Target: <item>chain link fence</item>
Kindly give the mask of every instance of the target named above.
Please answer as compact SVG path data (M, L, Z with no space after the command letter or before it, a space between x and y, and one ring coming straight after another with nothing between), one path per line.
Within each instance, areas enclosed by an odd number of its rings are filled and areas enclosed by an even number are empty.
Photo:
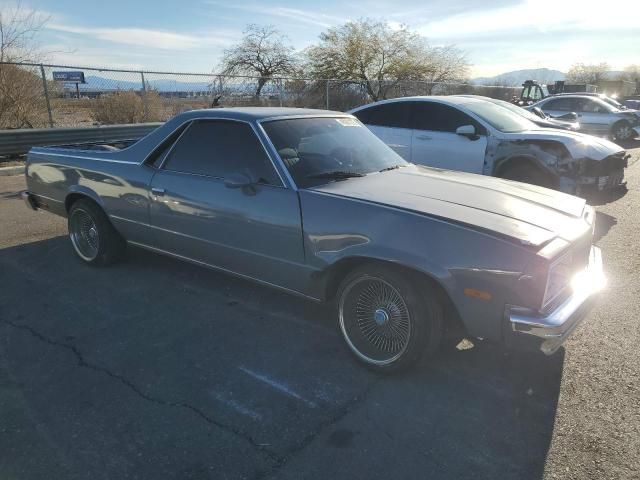
M381 94L379 99L418 95L474 94L509 100L520 92L518 87L486 86L456 83L436 83L413 81L375 83L368 88L362 81L331 79L279 78L270 79L258 92L259 77L221 75L217 74L119 70L91 67L76 67L63 65L0 63L0 129L16 128L67 127L164 121L183 111L222 106L277 106L319 108L344 111L372 101L369 90Z

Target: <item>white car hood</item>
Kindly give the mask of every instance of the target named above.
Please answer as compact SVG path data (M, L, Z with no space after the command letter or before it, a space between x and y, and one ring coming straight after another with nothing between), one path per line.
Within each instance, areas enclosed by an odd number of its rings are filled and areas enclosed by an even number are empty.
M505 133L503 138L506 140L547 140L561 142L567 149L574 159L580 159L587 158L593 160L599 161L604 159L611 155L624 151L624 149L609 140L577 132L553 129L543 129L531 130L515 133Z

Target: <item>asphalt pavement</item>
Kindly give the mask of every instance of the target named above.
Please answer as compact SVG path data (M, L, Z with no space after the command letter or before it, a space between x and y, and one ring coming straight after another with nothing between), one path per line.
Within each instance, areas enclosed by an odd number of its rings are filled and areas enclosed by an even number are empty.
M353 361L338 334L330 309L228 276L133 248L124 262L102 270L85 266L72 254L64 219L27 209L17 194L25 186L21 176L0 177L0 479L415 479L627 479L640 478L640 326L640 245L640 165L635 162L628 170L629 191L624 195L599 199L596 240L602 248L609 283L601 301L567 343L555 356L515 354L479 341L463 350L451 346L405 375L376 376Z

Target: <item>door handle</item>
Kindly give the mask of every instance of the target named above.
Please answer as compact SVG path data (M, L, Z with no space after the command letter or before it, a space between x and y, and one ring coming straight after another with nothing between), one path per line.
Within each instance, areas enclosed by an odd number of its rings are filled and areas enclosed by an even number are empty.
M152 194L156 196L164 196L165 192L165 189L161 188L152 187L151 190Z
M416 138L420 140L430 140L433 138L427 135L417 135Z

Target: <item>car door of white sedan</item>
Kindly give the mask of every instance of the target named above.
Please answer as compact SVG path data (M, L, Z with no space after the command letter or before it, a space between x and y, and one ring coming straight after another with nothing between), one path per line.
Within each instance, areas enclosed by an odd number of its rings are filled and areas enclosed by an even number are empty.
M411 103L412 126L416 127L412 130L411 155L411 162L444 169L457 170L471 173L482 174L484 165L487 143L486 131L472 118L465 113L451 106L436 102L420 101ZM455 134L457 128L465 125L473 125L479 134L475 137L471 138Z
M366 125L374 134L395 151L404 159L411 162L412 130L409 128L405 128L389 127L374 125Z
M354 112L355 116L371 130L374 134L406 160L411 161L411 153L412 131L409 119L409 102L399 101L375 105Z

